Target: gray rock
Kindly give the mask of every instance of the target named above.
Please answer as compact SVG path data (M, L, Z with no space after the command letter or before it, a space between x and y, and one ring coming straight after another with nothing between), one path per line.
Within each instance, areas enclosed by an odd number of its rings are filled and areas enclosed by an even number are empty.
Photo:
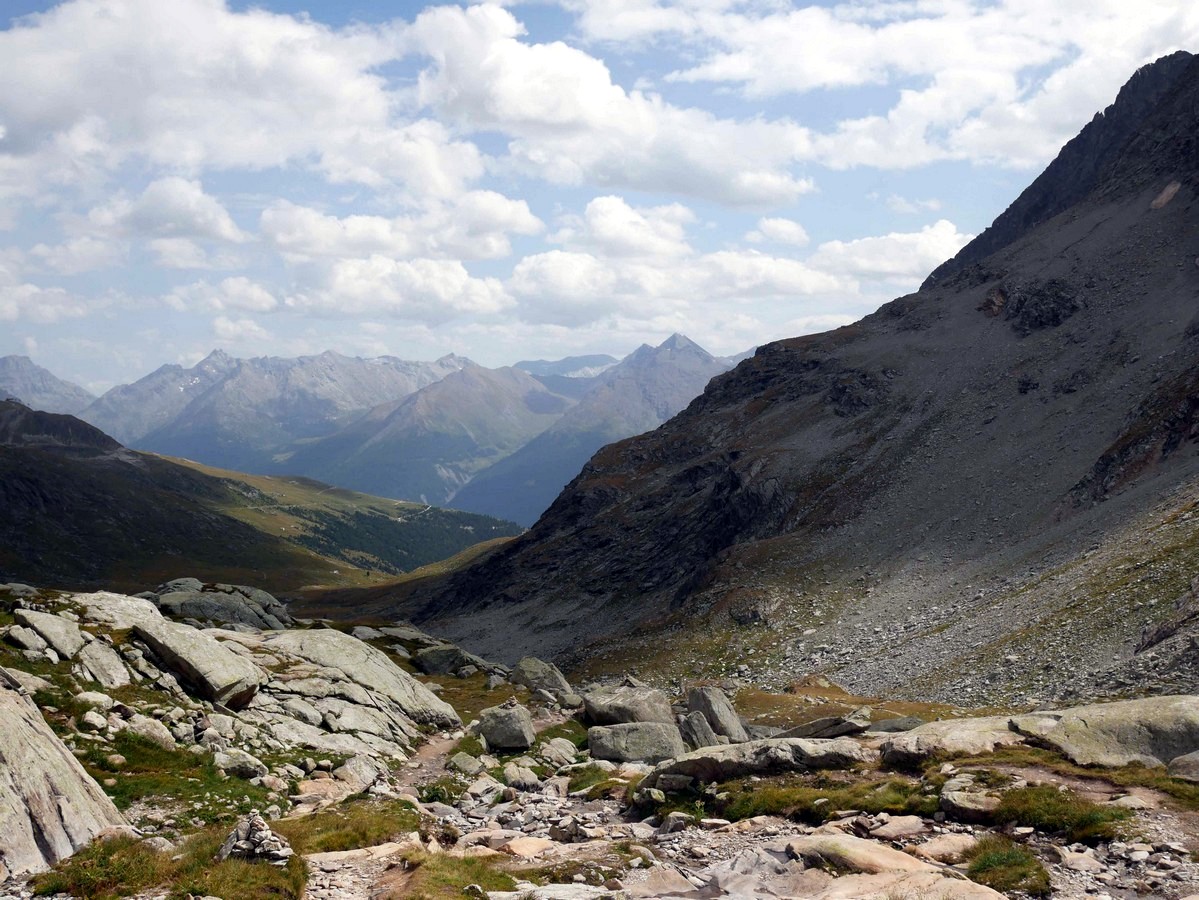
M940 808L948 817L957 821L972 824L988 824L993 820L994 814L1000 803L999 798L978 792L956 791L944 791L940 798Z
M464 752L457 752L447 761L447 768L453 769L471 777L479 775L485 768L481 762L476 758Z
M335 778L352 786L358 791L364 791L377 781L380 776L386 774L386 768L375 758L365 755L356 755L331 772Z
M1059 711L1039 712L1011 718L1011 727L1037 744L1055 749L1077 764L1116 767L1137 763L1150 766L1163 765L1176 758L1199 750L1199 696L1173 695L1084 706Z
M11 669L0 667L0 673L6 675L28 694L34 694L40 691L53 690L53 684L47 680L15 668Z
M537 775L530 769L512 762L507 762L503 770L503 781L509 786L524 792L530 792L540 790L541 782Z
M350 635L360 640L372 640L387 637L383 632L378 629L368 626L357 626L351 629Z
M513 667L509 680L514 684L527 686L531 691L545 690L556 698L573 693L571 686L560 670L553 664L534 657L525 656Z
M925 721L915 716L906 716L885 719L872 722L867 730L873 733L900 733L909 731L923 725Z
M6 638L9 642L24 650L40 653L48 649L49 645L40 634L31 628L20 625L13 625L7 630Z
M647 722L631 722L612 725L591 727L588 731L588 746L593 758L621 762L641 761L655 763L683 755L687 751L678 729L673 723Z
M287 631L270 637L266 645L268 649L279 650L320 665L338 668L356 683L386 697L414 722L443 728L460 726L461 722L454 710L413 677L401 669L382 651L350 636L331 629Z
M159 721L139 713L136 713L126 720L121 720L120 725L121 729L129 731L168 750L175 749L177 745L174 737L168 728Z
M660 691L645 686L625 683L618 686L597 689L583 695L585 719L591 725L609 725L636 722L656 722L674 724L674 716L666 696Z
M478 658L470 654L453 644L443 644L430 647L419 649L412 657L413 664L424 673L430 675L442 675L452 673L468 665L477 664Z
M250 779L267 775L270 768L263 762L246 751L232 747L214 752L214 764L229 774L244 779Z
M717 782L753 775L769 775L823 769L845 769L855 764L875 760L878 754L849 738L825 739L771 739L711 747L687 753L673 760L658 765L640 784L643 789L656 788L658 779L664 775L687 775L702 783Z
M1199 750L1173 758L1168 765L1168 773L1171 777L1193 782L1199 782Z
M21 624L33 629L64 659L72 659L84 645L84 639L76 623L53 614L23 609L16 609L13 614L16 621Z
M128 827L114 805L45 722L34 703L18 691L16 682L0 673L0 760L0 837L0 866L13 874L41 872L80 849L104 829Z
M749 741L749 737L727 696L718 687L705 686L691 689L688 693L688 711L702 713L715 733L727 736L732 743Z
M915 766L934 756L970 755L993 752L997 747L1022 743L1024 739L1009 727L1009 716L995 716L944 720L928 723L889 739L881 745L882 759L887 765L905 767Z
M530 712L510 698L505 704L485 709L480 713L479 732L486 742L489 751L511 752L529 749L535 741L535 733Z
M248 625L258 629L280 630L293 622L284 605L269 593L252 587L217 584L194 589L176 587L157 594L156 603L162 612L178 617L223 623Z
M679 730L684 741L690 750L696 750L722 743L712 729L703 713L697 710L679 718Z
M128 670L115 650L103 641L94 640L83 647L77 655L77 661L86 669L92 680L109 689L130 685L132 679Z
M81 692L75 695L74 700L78 703L85 706L102 710L107 711L113 708L115 701L109 695L99 692L87 691L89 692Z
M244 707L255 696L264 675L249 661L226 647L207 634L185 625L161 620L134 625L134 631L163 662L165 666L184 680L204 699L221 703L232 709Z
M73 604L82 608L84 617L87 621L107 625L118 630L128 630L139 624L150 624L163 621L163 616L151 601L108 592L97 592L89 594L74 594L71 598Z
M862 707L843 716L823 717L785 731L777 736L789 737L832 738L860 734L868 730L871 723L872 710L868 707Z

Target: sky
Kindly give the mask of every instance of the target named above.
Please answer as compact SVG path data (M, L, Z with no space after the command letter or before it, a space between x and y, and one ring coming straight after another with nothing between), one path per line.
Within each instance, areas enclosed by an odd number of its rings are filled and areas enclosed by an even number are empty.
M1140 66L1176 49L1199 50L1199 5L1189 0L894 0L805 4L773 0L535 0L460 4L210 0L3 0L0 20L0 355L20 354L98 393L171 362L190 366L217 347L239 357L340 353L425 360L456 352L488 366L586 353L623 354L679 331L718 355L848 323L918 286L928 272L990 223Z

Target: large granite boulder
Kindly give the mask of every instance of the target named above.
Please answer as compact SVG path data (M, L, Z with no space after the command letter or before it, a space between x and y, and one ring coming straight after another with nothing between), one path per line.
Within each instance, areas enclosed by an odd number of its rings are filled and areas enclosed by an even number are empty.
M534 657L527 656L520 659L513 668L509 677L510 683L527 687L532 691L543 690L557 698L573 693L573 689L561 671L553 664Z
M281 651L319 665L338 669L359 685L385 696L415 722L440 727L458 727L461 722L456 712L421 683L397 666L385 653L347 634L332 629L289 630L269 637L265 647Z
M428 675L440 675L453 673L467 666L473 665L481 669L487 666L486 661L449 642L433 646L421 648L412 655L412 662L422 672Z
M164 617L153 603L145 599L102 591L93 593L73 594L70 599L73 604L81 609L81 615L88 621L106 625L118 630L128 630L139 624L150 624L162 621Z
M1177 757L1199 750L1199 696L1173 695L1083 706L1059 711L1038 712L1011 718L1011 727L1033 743L1055 749L1077 764L1115 767L1138 763L1151 766L1165 765Z
M228 584L204 584L193 578L182 578L161 585L154 594L156 604L163 611L176 617L223 623L243 624L266 630L280 630L294 622L283 603L267 592L254 587Z
M831 738L861 734L871 727L872 711L870 707L862 707L843 715L822 717L784 731L778 737Z
M702 713L715 733L728 737L731 742L744 742L749 740L749 736L728 698L720 688L713 686L705 686L691 689L688 693L688 711Z
M1009 727L1009 716L993 716L945 720L928 723L888 739L881 745L882 759L888 765L898 767L912 767L934 757L987 753L993 752L998 747L1022 743L1024 738Z
M754 775L761 776L822 769L842 769L877 759L877 753L848 738L828 739L768 739L706 748L690 752L658 765L641 783L641 789L653 788L666 776L690 777L698 783L717 782Z
M690 750L695 750L723 743L711 727L707 719L702 712L694 711L685 716L680 716L678 724L681 735Z
M0 669L0 766L0 866L15 874L43 871L82 848L102 830L127 826L116 807L47 725L33 702L19 690L17 682Z
M15 609L13 615L17 622L36 631L62 659L71 659L84 647L84 638L76 623L55 614L25 609Z
M686 751L679 730L674 724L654 722L635 722L604 726L593 726L588 731L588 747L593 758L618 762L630 762L635 761L656 763L683 755Z
M198 694L205 699L236 709L246 706L254 696L264 678L263 674L254 664L225 646L204 632L189 626L160 619L159 621L135 624L133 631L162 662L164 666L179 676Z
M117 652L105 642L97 639L85 644L77 655L76 660L83 669L83 675L109 689L125 686L131 683L131 675Z
M508 752L527 750L532 746L536 738L531 715L527 709L516 702L514 697L498 706L485 709L480 713L479 732L486 742L489 751Z
M669 701L662 692L640 683L635 683L627 681L617 686L600 688L583 695L585 720L591 725L610 725L634 722L657 722L674 724L674 717Z

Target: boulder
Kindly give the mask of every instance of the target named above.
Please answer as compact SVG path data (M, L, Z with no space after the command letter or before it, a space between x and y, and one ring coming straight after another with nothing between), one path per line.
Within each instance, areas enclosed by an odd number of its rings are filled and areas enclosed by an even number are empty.
M888 766L913 767L933 757L955 755L989 753L1001 746L1023 743L1023 738L1009 728L1009 718L1004 716L944 720L928 723L886 740L881 746L882 759Z
M610 725L634 722L656 722L674 724L674 716L667 698L661 691L639 684L626 683L617 686L597 689L583 695L585 722L594 725Z
M647 775L640 785L642 789L655 788L660 778L669 775L684 775L703 783L724 781L754 775L760 776L821 769L845 769L857 763L874 761L878 754L848 738L827 739L794 739L771 739L711 747L691 752L659 765Z
M156 744L164 749L171 750L176 748L176 742L169 729L158 720L136 712L128 720L119 720L121 730L126 730Z
M503 769L503 782L519 791L528 792L538 790L541 786L541 782L536 773L527 767L518 765L514 762L507 762Z
M82 609L82 615L88 621L106 625L118 630L128 630L139 624L149 624L163 621L163 616L154 604L148 600L107 592L98 592L87 594L72 594L71 602Z
M973 791L944 791L940 798L940 809L952 820L970 824L989 824L1000 804L1000 798Z
M935 866L906 853L877 842L845 834L814 834L790 839L786 846L787 854L792 858L801 860L808 866L833 869L834 871L873 874L888 872L937 872Z
M678 727L684 741L690 750L696 750L722 743L709 724L707 719L702 712L696 711L679 717Z
M884 823L870 830L869 835L876 840L895 841L907 839L925 834L929 831L928 825L920 816L910 815L906 816L892 816Z
M509 679L510 683L528 687L531 691L544 690L557 698L574 693L573 689L561 671L553 664L534 657L527 656L520 659L512 670Z
M480 713L479 732L486 742L489 751L511 752L530 749L535 741L535 734L531 716L528 710L516 702L513 697L501 705L485 709Z
M293 621L281 603L272 596L256 589L222 585L229 591L215 590L175 590L156 596L156 604L162 612L180 618L188 618L212 622L247 625L264 630L281 630Z
M161 620L160 621L135 624L134 633L144 641L168 669L183 678L203 699L221 703L232 709L243 708L255 696L264 674L252 663L203 632L189 626Z
M349 635L332 629L289 630L272 636L266 643L268 649L282 651L316 664L340 669L352 681L386 697L415 722L442 728L458 727L461 722L454 710L425 686L395 664L384 652Z
M1174 778L1199 783L1199 750L1172 759L1168 765L1168 774Z
M335 778L349 785L358 791L364 791L376 782L379 777L386 774L387 768L376 759L370 756L360 754L352 757L331 772Z
M442 644L424 648L417 651L412 657L413 664L424 673L428 675L441 675L453 673L466 666L473 665L477 666L482 660L452 644Z
M62 659L71 659L84 647L84 639L78 625L74 622L53 614L24 609L16 609L13 614L16 621L36 631Z
M734 743L749 741L749 737L727 696L718 687L706 686L691 689L688 693L688 711L702 713L715 733L726 736Z
M90 679L109 689L125 686L131 683L131 675L118 654L112 647L100 640L94 640L83 646L75 658L85 669Z
M217 751L214 755L214 764L228 774L245 779L266 776L269 772L268 766L260 760L249 753L240 749L231 747L224 750Z
M45 722L35 704L18 689L18 684L0 671L0 758L0 868L7 868L11 875L43 871L79 850L105 829L128 826L114 805Z
M475 757L461 751L456 753L450 758L446 764L447 768L453 769L471 777L476 776L483 772L485 769L484 765Z
M868 707L862 707L842 716L823 717L785 731L777 736L788 737L830 738L860 734L868 730L871 724L872 710Z
M986 886L940 871L918 871L914 872L885 872L874 874L853 874L835 878L822 889L815 892L805 891L797 895L809 900L914 900L926 898L930 900L1006 900L1006 896Z
M40 653L47 650L49 646L43 637L34 629L20 625L14 625L7 629L6 637L9 642L24 650Z
M897 733L906 732L925 724L924 720L914 716L907 716L884 719L872 722L867 731L874 733Z
M619 762L641 761L651 763L656 763L681 756L686 752L679 730L673 723L647 722L633 722L613 725L591 727L588 731L588 745L593 758Z
M1165 765L1173 759L1199 750L1199 696L1173 695L1090 705L1058 711L1040 712L1011 718L1011 727L1032 742L1058 751L1077 764L1116 767L1137 763L1149 766Z
M960 863L969 851L978 843L978 838L972 834L944 833L935 836L923 843L907 849L918 857L937 862L952 864Z
M34 694L40 691L52 690L54 686L50 681L19 669L7 669L0 666L0 682L5 674L24 691L29 694Z

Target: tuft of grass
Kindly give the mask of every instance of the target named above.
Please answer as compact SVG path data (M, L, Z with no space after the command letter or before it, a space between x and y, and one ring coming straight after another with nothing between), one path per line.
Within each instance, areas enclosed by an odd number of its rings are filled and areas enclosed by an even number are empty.
M155 888L165 888L171 900L180 900L188 895L237 897L241 900L299 900L304 894L307 877L305 864L299 856L293 857L285 868L241 860L213 861L227 829L214 827L193 836L175 854L159 852L130 837L95 842L60 864L55 870L35 877L33 884L36 897L64 893L84 900L108 900Z
M412 851L403 855L404 869L393 874L392 888L403 891L388 896L402 896L411 900L461 900L468 885L477 885L485 892L515 890L516 884L512 876L497 869L487 860L469 857L459 859L443 854L429 854L418 851Z
M89 747L82 760L89 773L101 783L112 775L117 774L113 785L103 787L120 810L128 809L135 802L151 797L161 798L173 804L185 804L186 815L210 823L231 821L254 808L263 809L270 804L269 791L239 778L222 779L209 755L198 756L181 749L169 750L130 732L119 732L110 744ZM117 769L108 762L108 756L115 752L125 757L125 763Z
M557 738L564 738L570 741L580 750L584 749L587 745L587 729L577 719L568 719L563 722L548 728L538 734L538 743L544 743Z
M451 805L455 804L467 787L450 775L437 780L421 786L419 792L420 799L424 803L438 802Z
M1048 873L1037 857L1026 848L1015 844L1005 837L991 834L981 839L967 854L968 865L967 874L971 880L1004 893L1020 892L1033 897L1049 896L1051 891Z
M836 810L857 809L872 813L933 815L937 808L937 797L922 792L922 785L917 781L894 777L884 780L841 782L822 774L786 777L764 782L737 782L721 787L734 794L721 810L725 817L733 820L762 815L779 815L815 824L824 823Z
M998 822L1034 827L1043 832L1063 835L1070 842L1095 843L1102 840L1109 840L1118 836L1117 823L1132 816L1130 811L1119 807L1104 806L1085 799L1070 791L1062 791L1050 785L1037 785L1004 792L995 815Z
M589 765L571 773L568 787L571 792L592 788L594 786L611 780L611 773L595 765Z
M411 804L402 800L353 799L336 806L302 817L278 820L270 824L272 829L285 837L297 854L303 854L344 850L381 844L420 829L420 816Z

